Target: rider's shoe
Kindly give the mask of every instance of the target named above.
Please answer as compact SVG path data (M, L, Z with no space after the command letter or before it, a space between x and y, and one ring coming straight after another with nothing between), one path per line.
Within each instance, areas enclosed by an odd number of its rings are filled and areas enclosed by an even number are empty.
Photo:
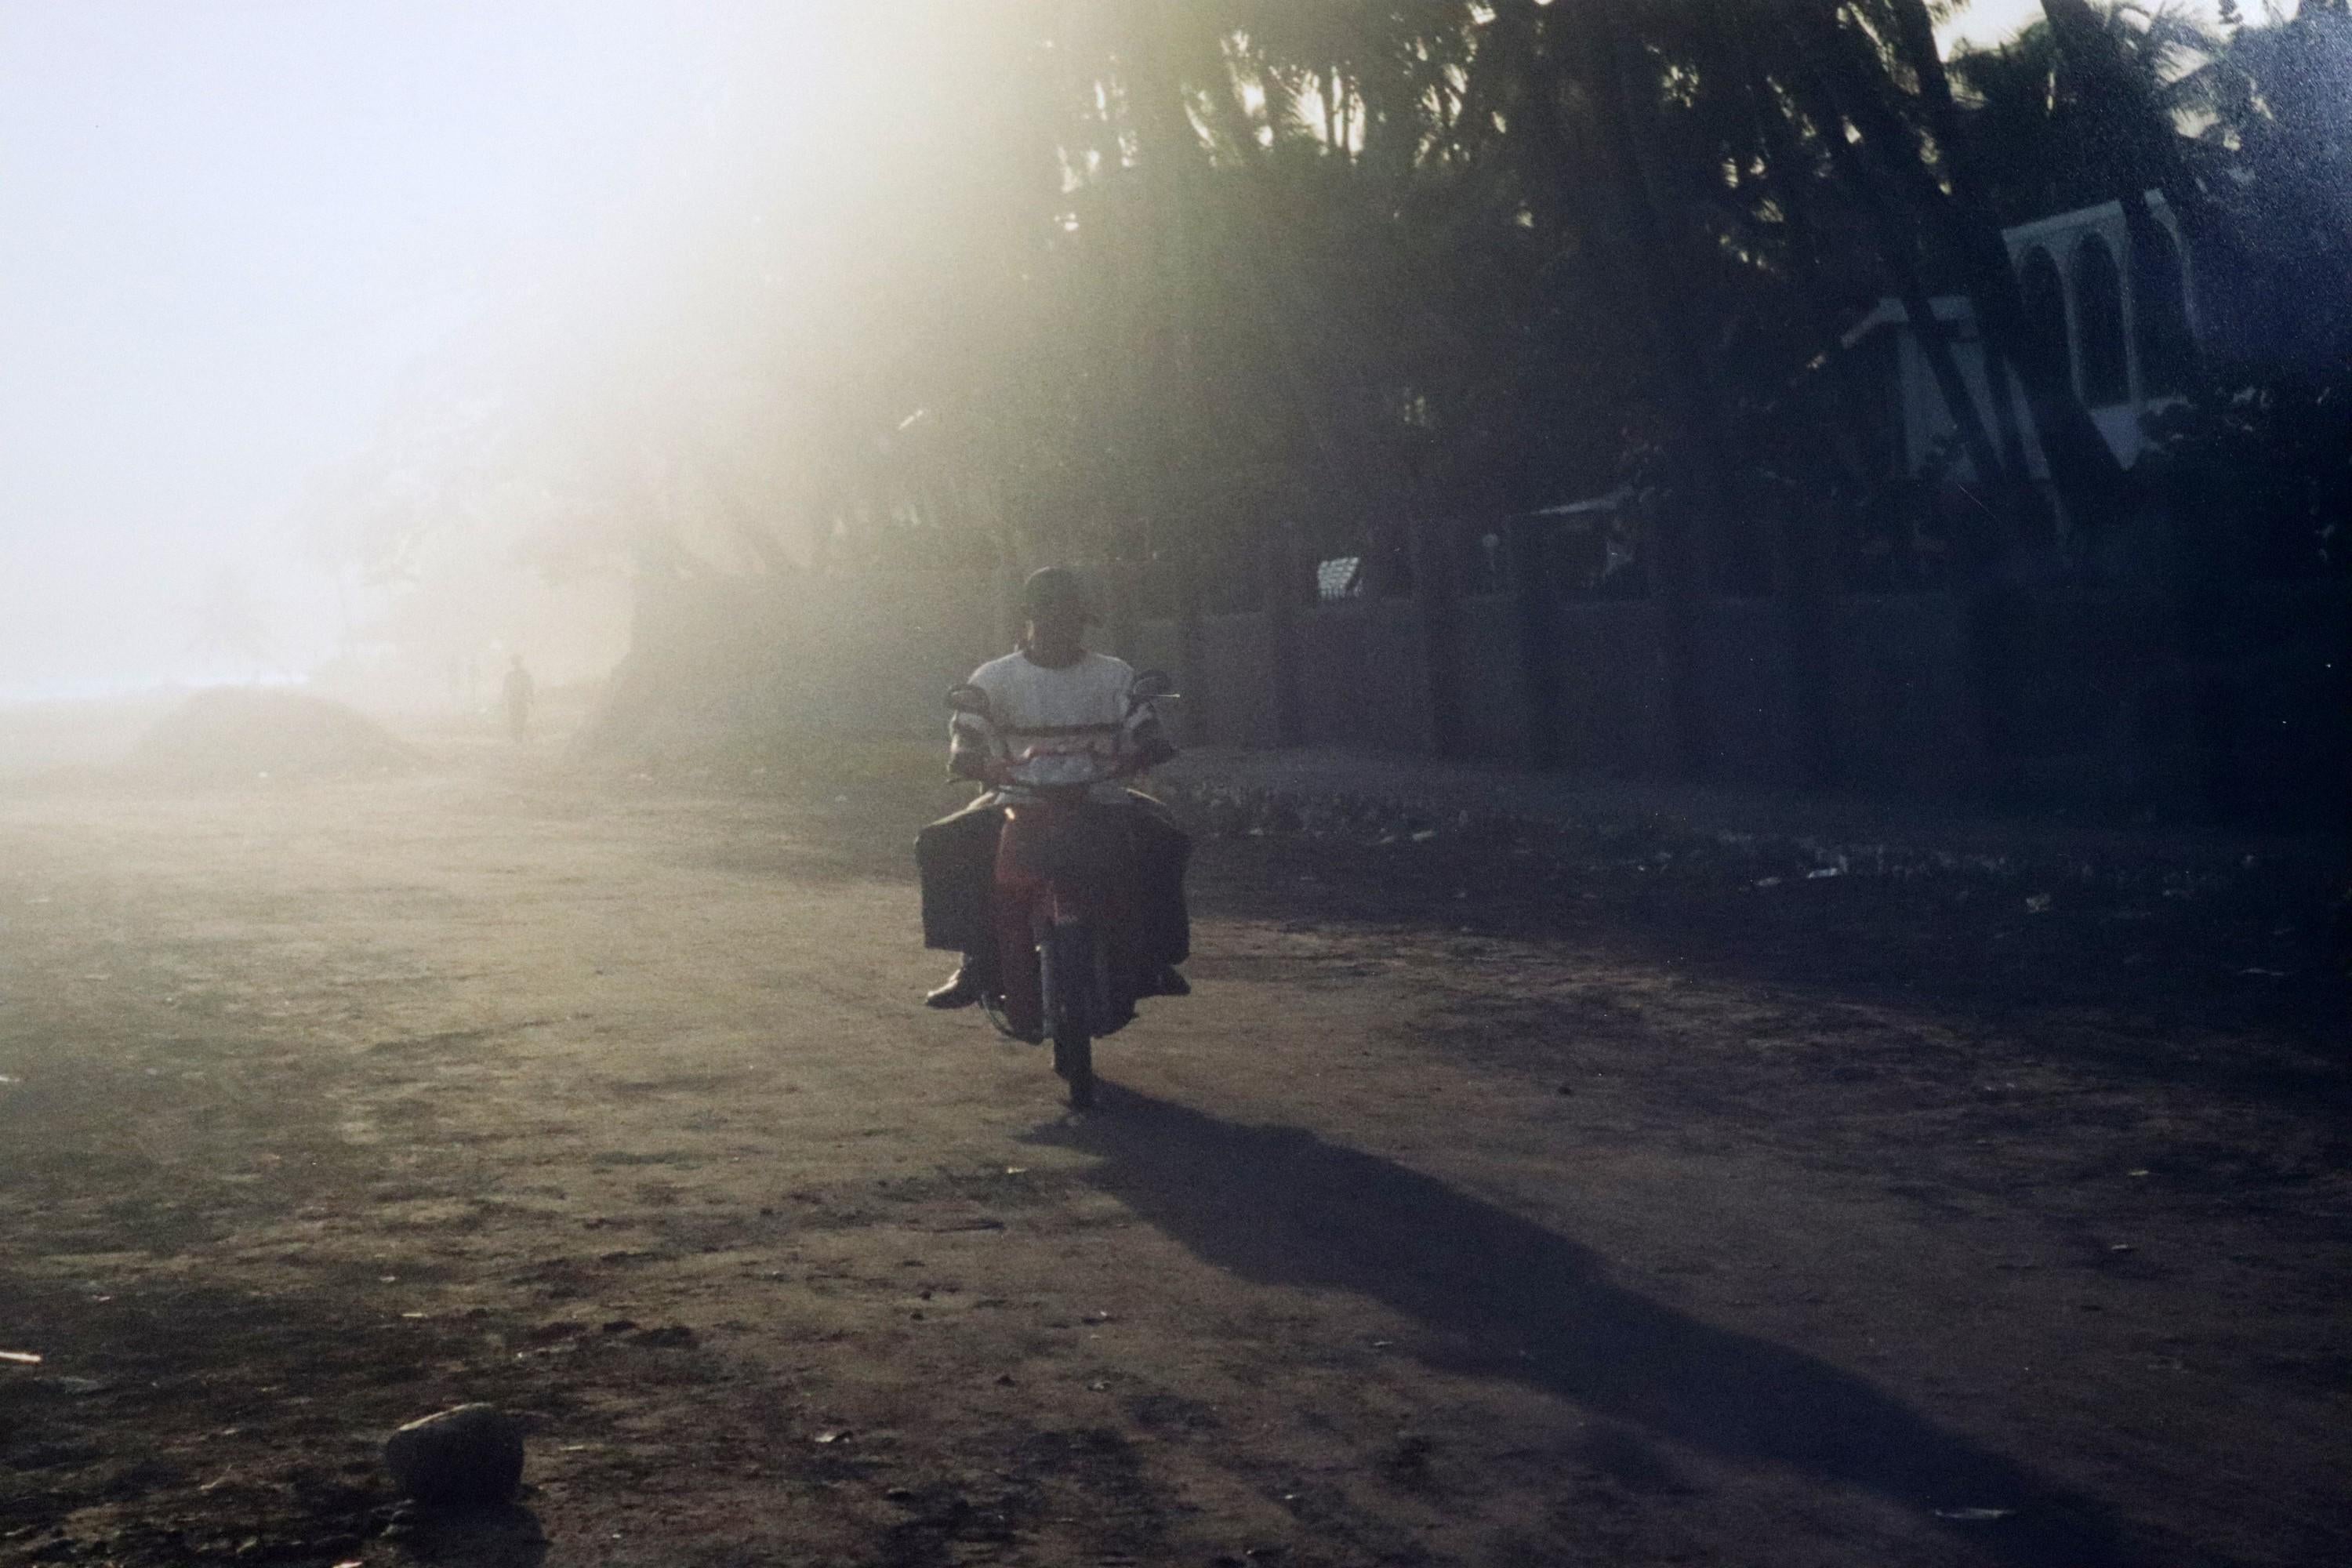
M1173 964L1162 966L1155 978L1150 994L1154 995L1181 997L1192 994L1191 985Z
M948 981L928 993L924 1004L933 1009L950 1010L974 1005L981 1000L981 989L968 963L960 966Z

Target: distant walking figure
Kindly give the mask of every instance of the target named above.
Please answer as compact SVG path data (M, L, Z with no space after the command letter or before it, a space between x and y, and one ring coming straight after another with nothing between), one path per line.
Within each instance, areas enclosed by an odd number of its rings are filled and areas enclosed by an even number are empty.
M519 743L527 737L530 715L535 694L534 683L518 653L504 678L503 700L509 735Z

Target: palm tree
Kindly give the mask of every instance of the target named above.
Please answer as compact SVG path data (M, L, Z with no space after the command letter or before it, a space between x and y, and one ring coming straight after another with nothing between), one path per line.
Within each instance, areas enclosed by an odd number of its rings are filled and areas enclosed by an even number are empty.
M2238 320L2224 323L2225 354L2297 351L2317 363L2352 352L2352 5L2346 0L2306 0L2291 19L2257 26L2233 21L2210 78L2213 119L2199 132L2199 151L2233 172L2219 199L2242 239L2228 279L2231 288L2201 298L2209 325L2225 304ZM2267 326L2258 336L2246 331L2254 322Z
M1948 62L1967 131L1992 185L1991 198L2004 223L2015 223L2103 199L2116 186L2108 150L2129 144L2138 133L2119 129L2116 121L2132 108L2101 90L2060 45L2057 30L2043 19L1994 48L1962 48ZM2177 2L2148 8L2130 0L2107 0L2094 16L2106 53L2127 68L2137 104L2180 132L2212 112L2222 41L2193 14Z

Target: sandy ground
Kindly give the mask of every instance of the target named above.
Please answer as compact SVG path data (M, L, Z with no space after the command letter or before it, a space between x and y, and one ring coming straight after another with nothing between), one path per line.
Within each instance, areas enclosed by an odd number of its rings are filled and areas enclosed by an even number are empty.
M635 778L579 783L545 752L446 742L416 776L189 794L23 779L0 793L0 1562L320 1563L2308 1564L2352 1561L2352 1359L2346 1342L2352 1124L2344 994L2301 894L2077 895L2032 914L2007 897L1841 879L1761 890L1432 841L1381 852L1256 837L1203 847L1196 990L1101 1047L1102 1107L1068 1115L1041 1054L911 1005L942 966L917 947L905 850L929 787L719 793ZM521 1506L470 1519L393 1514L376 1449L393 1424L469 1398L526 1413L532 1451Z

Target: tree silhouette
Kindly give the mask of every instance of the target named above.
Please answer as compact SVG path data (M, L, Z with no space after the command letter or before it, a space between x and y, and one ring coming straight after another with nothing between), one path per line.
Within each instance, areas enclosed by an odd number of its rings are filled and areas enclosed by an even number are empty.
M1931 0L1015 0L977 6L928 0L916 25L862 34L885 84L806 178L686 247L667 316L476 389L488 417L415 416L335 524L389 565L418 530L509 526L520 484L542 540L632 556L649 571L796 574L1076 556L1152 569L1165 605L1282 606L1307 594L1313 560L1360 556L1442 624L1462 561L1496 518L1633 483L1643 489L1643 572L1666 615L1687 766L1707 751L1688 691L1695 604L1710 593L1771 594L1818 605L1909 501L1910 481L1864 454L1878 402L1842 335L1882 295L1904 302L1975 478L1972 521L1951 544L1966 586L1998 583L2051 531L2024 455L2037 447L2067 520L2087 535L2128 528L2137 503L2000 232L2017 220L2092 200L2121 200L2133 244L2110 260L2127 287L2183 271L2197 293L2173 318L2140 314L2139 362L2185 384L2192 317L2210 361L2246 359L2266 341L2340 355L2352 291L2352 16L2341 0L2307 0L2294 21L2201 26L2179 9L2062 0L2009 46L1943 57ZM1929 300L1964 295L1992 359L2027 395L1978 408ZM2179 258L2145 196L2154 189L2180 227Z

